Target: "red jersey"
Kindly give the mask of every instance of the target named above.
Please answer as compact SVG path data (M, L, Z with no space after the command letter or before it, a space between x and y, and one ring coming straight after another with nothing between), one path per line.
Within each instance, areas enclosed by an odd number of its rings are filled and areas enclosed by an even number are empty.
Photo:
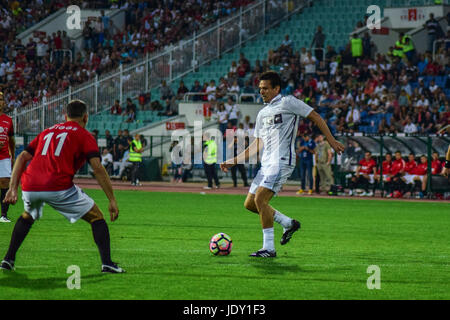
M442 170L442 164L440 160L433 160L431 164L432 174L435 175L440 174Z
M88 160L94 157L100 157L98 146L93 136L76 122L70 121L65 123L55 125L43 131L27 146L26 151L33 155L33 158L22 176L22 190L27 191L56 191L67 190L73 186L73 178L75 174L83 165Z
M409 174L412 174L412 172L417 165L416 161L413 160L412 162L408 161L407 163L406 161L405 168L405 172Z
M376 166L376 163L374 159L370 159L368 162L366 159L362 159L359 163L360 168L359 172L362 174L373 174L373 168L377 167Z
M9 150L9 141L10 137L14 136L14 132L12 119L8 116L6 114L2 114L1 116L0 114L0 143L3 143L3 145L0 149L0 160L8 159L12 157L11 156Z
M386 175L391 173L392 163L392 161L388 161L386 160L382 162L383 175ZM378 169L377 173L380 174L380 169Z
M406 164L404 160L402 159L398 160L395 160L393 161L391 170L390 174L395 175L396 175L405 169Z
M426 163L419 163L411 172L411 174L416 175L421 175L421 176L426 174L427 172L428 164Z

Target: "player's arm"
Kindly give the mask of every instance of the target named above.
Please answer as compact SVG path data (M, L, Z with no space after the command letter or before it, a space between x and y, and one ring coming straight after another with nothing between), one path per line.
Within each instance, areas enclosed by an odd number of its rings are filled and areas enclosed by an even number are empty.
M249 147L235 157L224 162L224 163L220 164L220 168L225 172L227 172L229 168L230 168L237 164L242 164L246 162L251 158L255 157L262 148L263 147L263 143L261 139L259 138L255 138L255 140L248 146Z
M89 164L91 165L95 177L109 201L109 209L111 221L115 221L118 217L119 211L109 176L106 170L102 164L99 157L93 157L89 159Z
M32 154L25 150L18 157L14 164L10 181L9 189L7 193L3 202L5 203L16 204L18 197L18 189L21 177L26 168L27 163L33 158Z
M339 154L341 154L345 149L344 145L337 141L332 134L328 126L321 116L315 111L311 111L307 118L315 123L322 133L323 133L331 147Z

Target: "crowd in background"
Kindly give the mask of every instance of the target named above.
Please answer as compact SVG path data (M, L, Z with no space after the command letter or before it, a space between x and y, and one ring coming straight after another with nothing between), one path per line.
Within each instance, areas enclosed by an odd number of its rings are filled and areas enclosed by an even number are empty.
M70 86L81 84L118 67L122 64L127 64L174 43L221 18L231 14L241 6L249 4L251 0L200 1L188 0L160 1L79 1L9 1L1 0L2 8L0 12L0 88L4 93L8 111L27 105L39 103L58 93L62 92ZM65 31L56 31L51 34L40 33L25 43L15 37L21 32L34 25L59 9L71 5L78 5L81 9L88 8L103 9L99 18L86 20L82 28L83 45L80 51L75 52L73 43ZM123 29L118 28L103 10L116 8L123 9L125 13L125 25Z

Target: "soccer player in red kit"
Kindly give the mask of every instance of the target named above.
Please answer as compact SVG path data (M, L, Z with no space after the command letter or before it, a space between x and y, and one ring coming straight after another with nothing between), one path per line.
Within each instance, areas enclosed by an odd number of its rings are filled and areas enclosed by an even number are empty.
M9 188L12 167L14 163L15 155L15 144L13 124L12 119L3 112L5 105L4 95L0 91L0 184L1 196L0 200L1 206L1 213L0 222L10 222L7 216L9 205L8 203L4 203L3 201Z
M353 195L355 188L361 188L365 191L359 196L374 196L372 191L369 192L369 184L374 182L374 176L376 172L376 163L372 156L371 152L365 152L365 157L359 163L356 170L356 174L349 183L350 190L349 195Z
M403 159L400 151L395 151L395 159L392 163L391 171L389 175L388 175L390 179L391 183L389 184L389 188L387 197L389 198L394 196L394 191L396 197L401 197L405 191L406 184L404 182L401 178L405 173L406 162Z
M420 163L411 171L411 175L413 175L414 190L419 188L420 192L419 197L422 199L425 193L426 195L427 177L428 164L427 157L423 154L420 158Z
M13 169L10 187L3 202L14 204L17 202L19 181L21 180L22 190L22 198L24 202L24 212L17 221L13 231L9 248L4 259L1 264L2 269L13 270L17 251L27 235L34 222L42 217L45 202L73 223L81 218L91 224L94 240L99 250L102 263L102 272L121 273L125 271L110 260L110 237L108 227L101 211L92 199L73 183L73 178L76 172L88 161L94 172L95 177L109 200L109 209L111 221L115 221L118 217L119 211L108 174L101 164L99 149L94 138L85 128L88 120L87 107L85 103L79 100L73 100L67 106L66 122L52 126L39 134L18 157Z

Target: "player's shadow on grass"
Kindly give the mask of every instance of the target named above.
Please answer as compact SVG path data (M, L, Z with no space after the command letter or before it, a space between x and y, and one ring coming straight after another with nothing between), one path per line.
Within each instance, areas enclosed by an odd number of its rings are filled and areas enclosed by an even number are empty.
M298 265L290 265L285 263L281 263L271 258L250 258L249 262L252 267L259 269L263 271L267 274L275 274L273 275L283 274L287 272L294 273L298 273L302 271Z
M32 290L42 290L63 288L67 288L67 280L70 275L68 273L67 277L50 277L34 279L29 279L26 274L21 273L17 272L3 271L2 274L2 278L0 278L0 287L19 288L24 288ZM104 274L93 274L80 277L82 282L89 279L89 283L93 283L100 282L105 280Z

